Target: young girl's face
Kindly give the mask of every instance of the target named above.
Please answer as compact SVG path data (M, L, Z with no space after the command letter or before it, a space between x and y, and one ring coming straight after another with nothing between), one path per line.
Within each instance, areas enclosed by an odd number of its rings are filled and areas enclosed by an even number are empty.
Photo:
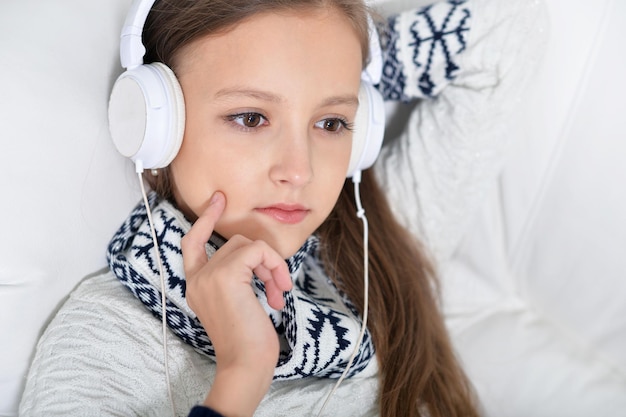
M356 111L362 59L359 40L349 21L341 12L331 10L300 13L263 13L246 20L230 31L200 39L187 46L178 57L176 71L184 93L186 108L186 128L181 150L171 165L176 203L192 221L205 209L212 194L219 190L226 195L226 207L214 230L228 239L238 233L254 240L264 240L285 258L292 256L326 218L334 206L344 183L350 157L352 136L351 128Z

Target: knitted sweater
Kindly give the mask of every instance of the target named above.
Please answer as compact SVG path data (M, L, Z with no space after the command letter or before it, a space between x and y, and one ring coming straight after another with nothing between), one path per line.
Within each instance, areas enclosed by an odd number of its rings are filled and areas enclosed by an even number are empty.
M435 257L443 266L461 238L473 211L498 170L506 141L506 117L520 99L542 39L539 22L545 13L539 0L470 0L466 2L452 0L432 7L404 13L391 21L386 46L385 76L380 87L387 99L406 100L423 98L405 109L408 116L399 133L389 138L375 166L375 171L399 219L432 250ZM47 328L38 345L20 407L20 416L162 416L171 414L163 370L161 322L107 269L87 278L73 292ZM182 339L171 334L168 338L170 372L177 415L184 416L207 395L215 373L215 363ZM257 410L256 416L297 416L314 414L336 380L329 378L309 377L286 381L275 381ZM327 408L329 414L344 416L378 416L377 404L378 384L374 358L367 369L344 381ZM471 19L471 33L458 30L470 22L462 14Z

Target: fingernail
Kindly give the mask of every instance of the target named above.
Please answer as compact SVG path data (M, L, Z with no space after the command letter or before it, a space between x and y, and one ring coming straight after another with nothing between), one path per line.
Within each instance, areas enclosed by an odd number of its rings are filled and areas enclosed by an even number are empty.
M209 204L213 204L218 201L220 192L218 191L216 191L212 196L209 202Z

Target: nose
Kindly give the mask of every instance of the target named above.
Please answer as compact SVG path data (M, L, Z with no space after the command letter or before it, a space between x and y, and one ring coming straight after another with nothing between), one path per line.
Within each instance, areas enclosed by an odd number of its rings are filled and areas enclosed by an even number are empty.
M273 162L270 171L270 177L272 181L278 184L289 185L296 187L301 187L311 182L313 177L312 152L308 136L305 132L296 133L292 130L289 132L284 132L279 139L275 141Z

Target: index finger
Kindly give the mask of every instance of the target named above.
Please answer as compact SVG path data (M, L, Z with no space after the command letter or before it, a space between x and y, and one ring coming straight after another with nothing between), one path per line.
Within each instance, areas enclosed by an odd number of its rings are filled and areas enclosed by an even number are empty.
M191 273L196 271L206 264L208 260L206 253L205 246L213 231L216 223L223 211L225 206L225 197L223 193L216 191L211 198L208 206L205 210L199 217L181 241L181 246L183 257L183 262L186 272Z

